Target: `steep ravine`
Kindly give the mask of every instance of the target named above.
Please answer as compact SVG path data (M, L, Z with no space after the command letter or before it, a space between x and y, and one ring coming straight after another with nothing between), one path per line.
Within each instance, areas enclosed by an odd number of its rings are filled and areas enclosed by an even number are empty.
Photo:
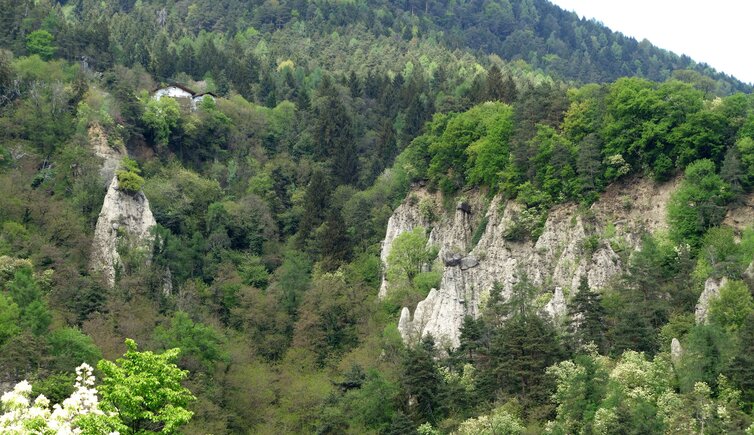
M118 182L115 172L126 155L124 150L115 150L108 146L105 135L100 128L95 126L90 129L89 135L90 143L97 155L103 159L103 165L100 172L101 178L108 188L96 226L92 246L90 267L94 272L101 273L111 288L115 283L116 271L120 263L120 256L118 252L119 243L127 243L136 248L149 249L152 240L151 229L156 223L144 192L130 193L118 189Z
M565 303L571 291L577 287L582 276L586 276L591 287L597 289L605 287L611 279L621 272L630 253L640 246L642 234L664 229L666 205L678 181L657 185L648 180L633 180L610 187L589 210L581 210L574 204L559 205L551 209L541 235L536 242L507 240L504 236L522 207L513 202L504 202L500 196L494 197L485 211L484 202L478 193L467 193L465 202L452 213L444 213L434 222L428 222L420 211L420 199L429 198L440 204L439 196L422 190L416 191L398 208L390 219L380 255L385 262L396 236L417 226L433 227L429 242L439 247L444 266L441 284L419 303L412 314L407 307L402 310L398 328L406 341L428 334L446 345L458 346L459 330L465 315L477 316L495 282L502 286L503 296L509 295L513 286L525 273L532 283L552 294L548 303L540 309L556 317L565 315ZM469 246L473 232L484 215L488 223L476 246ZM391 283L383 281L380 295L384 297Z

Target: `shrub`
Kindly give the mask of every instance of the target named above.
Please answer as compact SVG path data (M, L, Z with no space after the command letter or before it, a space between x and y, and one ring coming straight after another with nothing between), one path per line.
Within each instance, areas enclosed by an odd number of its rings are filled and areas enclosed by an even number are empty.
M116 175L118 179L118 189L129 193L135 193L140 191L144 185L144 179L140 175L141 171L135 161L129 158L124 158L121 164L121 169L116 172Z

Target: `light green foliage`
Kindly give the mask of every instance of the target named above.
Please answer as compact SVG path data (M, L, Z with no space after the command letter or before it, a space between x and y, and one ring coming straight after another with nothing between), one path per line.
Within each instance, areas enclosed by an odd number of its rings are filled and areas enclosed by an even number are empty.
M709 319L711 323L718 325L725 330L732 333L736 332L742 325L746 319L754 310L754 300L748 287L743 281L727 281L729 282L720 289L720 296L711 300L710 304L710 315Z
M502 103L484 103L467 114L476 118L482 124L483 132L479 139L469 144L465 151L469 157L466 163L466 177L469 184L483 185L492 187L496 185L501 173L508 162L509 149L508 142L513 131L512 115L513 111L511 107Z
M508 412L504 409L498 408L488 415L483 415L479 417L466 420L459 425L458 430L452 433L455 435L515 435L524 433L525 428L519 419Z
M118 187L119 189L129 193L135 193L140 191L144 185L144 179L140 176L141 170L138 165L134 160L127 157L124 157L121 164L121 169L116 172L118 180Z
M437 248L431 246L427 246L426 230L422 227L418 227L410 231L402 233L394 240L389 254L387 260L387 272L388 280L395 282L405 279L412 286L415 279L425 265L429 264L437 255Z
M608 434L623 431L630 433L719 433L739 429L747 420L742 420L738 402L739 392L735 391L724 377L714 378L718 393L715 397L712 388L705 382L693 382L688 390L679 393L676 388L673 369L666 356L659 356L650 361L641 353L628 351L615 361L594 353L557 364L547 371L557 379L557 388L554 398L558 405L556 419L547 423L546 432L551 434L592 433Z
M41 290L33 275L32 268L23 268L16 271L14 275L14 279L7 284L7 289L11 297L20 310L20 324L25 328L37 335L41 335L47 331L52 319L47 304L42 298Z
M668 206L668 218L670 226L670 236L677 243L687 243L694 247L698 247L702 235L708 229L720 223L725 215L725 205L730 197L729 186L715 172L715 166L712 161L704 159L694 162L686 169L684 181L680 188L674 193Z
M145 194L148 198L157 222L171 230L176 234L183 234L192 235L196 232L206 228L205 217L209 205L221 198L222 194L219 182L202 177L195 172L177 166L173 166L166 169L157 176L147 180L144 187Z
M656 178L663 179L668 177L668 161L677 157L681 165L688 164L696 158L717 157L709 155L694 155L693 144L681 146L679 138L686 138L692 133L677 129L683 126L687 116L700 110L702 106L702 94L691 86L677 81L671 81L658 85L640 78L622 78L613 83L606 98L606 116L602 133L606 143L603 152L605 156L621 156L633 170L643 167L652 167ZM607 167L605 175L608 180L614 180L622 175L622 171L612 164Z
M568 198L576 197L581 190L574 163L576 159L577 149L567 138L557 132L554 128L538 124L536 133L528 145L530 152L534 155L529 158L529 164L535 168L535 174L532 181L535 188L551 199L561 202ZM519 200L526 202L532 202L519 190ZM546 201L537 201L544 204Z
M750 240L751 229L744 231L741 243L736 243L733 230L728 227L716 227L709 230L704 236L702 240L694 273L696 279L701 282L710 277L718 278L722 277L739 278L754 257Z
M54 36L46 30L36 30L27 35L26 42L26 46L29 53L38 55L43 59L50 60L58 48L53 44L54 40Z
M157 144L163 146L167 145L172 131L175 130L181 117L180 107L177 101L173 98L165 97L157 99L145 97L144 110L142 116L142 120L146 126L150 128Z
M127 352L114 363L106 360L101 360L98 364L98 368L104 375L99 389L102 399L101 408L106 411L115 411L122 422L128 429L127 434L176 433L179 427L189 421L194 414L185 407L195 399L189 390L183 387L181 383L189 373L180 369L173 362L181 352L177 348L168 350L161 354L156 354L150 351L138 352L136 343L128 338L126 342Z

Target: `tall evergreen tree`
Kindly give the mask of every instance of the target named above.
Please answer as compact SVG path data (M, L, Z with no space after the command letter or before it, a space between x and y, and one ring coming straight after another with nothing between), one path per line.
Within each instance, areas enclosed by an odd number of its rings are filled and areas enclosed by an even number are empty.
M503 78L501 71L497 65L493 65L488 71L485 89L485 99L488 101L504 101L505 93Z
M555 329L550 322L533 313L531 314L518 314L506 322L494 336L491 343L489 369L482 376L488 383L483 389L487 389L488 394L498 391L510 397L517 398L529 412L539 404L546 403L550 393L545 372L546 368L558 361L562 353Z
M325 172L318 169L313 172L304 197L304 213L299 224L298 239L299 246L304 247L312 231L320 225L326 217L326 213L330 203L330 199L331 185Z
M750 413L754 410L754 314L750 314L739 331L738 338L738 349L730 364L728 371L731 379L742 392L742 398L745 410Z
M402 366L402 386L408 397L408 402L414 404L410 411L416 421L428 421L434 424L442 418L442 406L443 402L442 391L443 380L435 362L436 353L434 341L431 336L425 336L420 343L413 347L407 349Z
M605 333L606 329L605 316L605 311L601 303L601 298L599 294L591 290L586 277L582 276L578 291L568 305L568 312L570 320L569 326L569 330L571 345L574 350L581 348L585 345L591 343L595 343L600 352L604 352L606 348Z
M358 178L358 159L352 119L348 113L337 89L330 78L326 76L322 81L318 90L320 101L317 107L317 112L314 129L318 146L316 153L317 156L329 159L333 173L339 184L353 184Z

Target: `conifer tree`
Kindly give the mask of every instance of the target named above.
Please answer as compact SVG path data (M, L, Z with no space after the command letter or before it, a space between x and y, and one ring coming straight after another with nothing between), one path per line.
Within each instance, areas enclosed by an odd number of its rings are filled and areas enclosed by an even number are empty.
M315 133L318 144L316 155L321 158L328 158L332 167L332 172L340 184L353 184L358 178L358 159L353 127L353 121L349 115L337 89L330 78L326 76L322 81L318 90L320 102L317 108L317 113L315 123Z
M441 396L443 380L434 361L436 354L434 339L429 335L424 337L418 345L408 349L403 361L402 382L404 390L408 396L408 401L415 404L411 411L415 414L415 421L428 421L434 424L442 418L442 405L443 401Z
M504 101L505 95L504 96L505 91L502 73L497 65L493 65L488 71L485 90L485 99L488 101Z
M591 290L586 277L582 275L578 291L572 300L568 305L568 312L570 320L569 327L571 346L576 350L590 343L596 344L599 351L602 352L605 350L605 332L606 328L605 319L605 311L601 304L601 298L599 294Z
M750 314L739 331L738 342L738 349L730 364L728 371L730 375L731 379L742 392L742 398L745 410L750 413L754 410L754 314Z

